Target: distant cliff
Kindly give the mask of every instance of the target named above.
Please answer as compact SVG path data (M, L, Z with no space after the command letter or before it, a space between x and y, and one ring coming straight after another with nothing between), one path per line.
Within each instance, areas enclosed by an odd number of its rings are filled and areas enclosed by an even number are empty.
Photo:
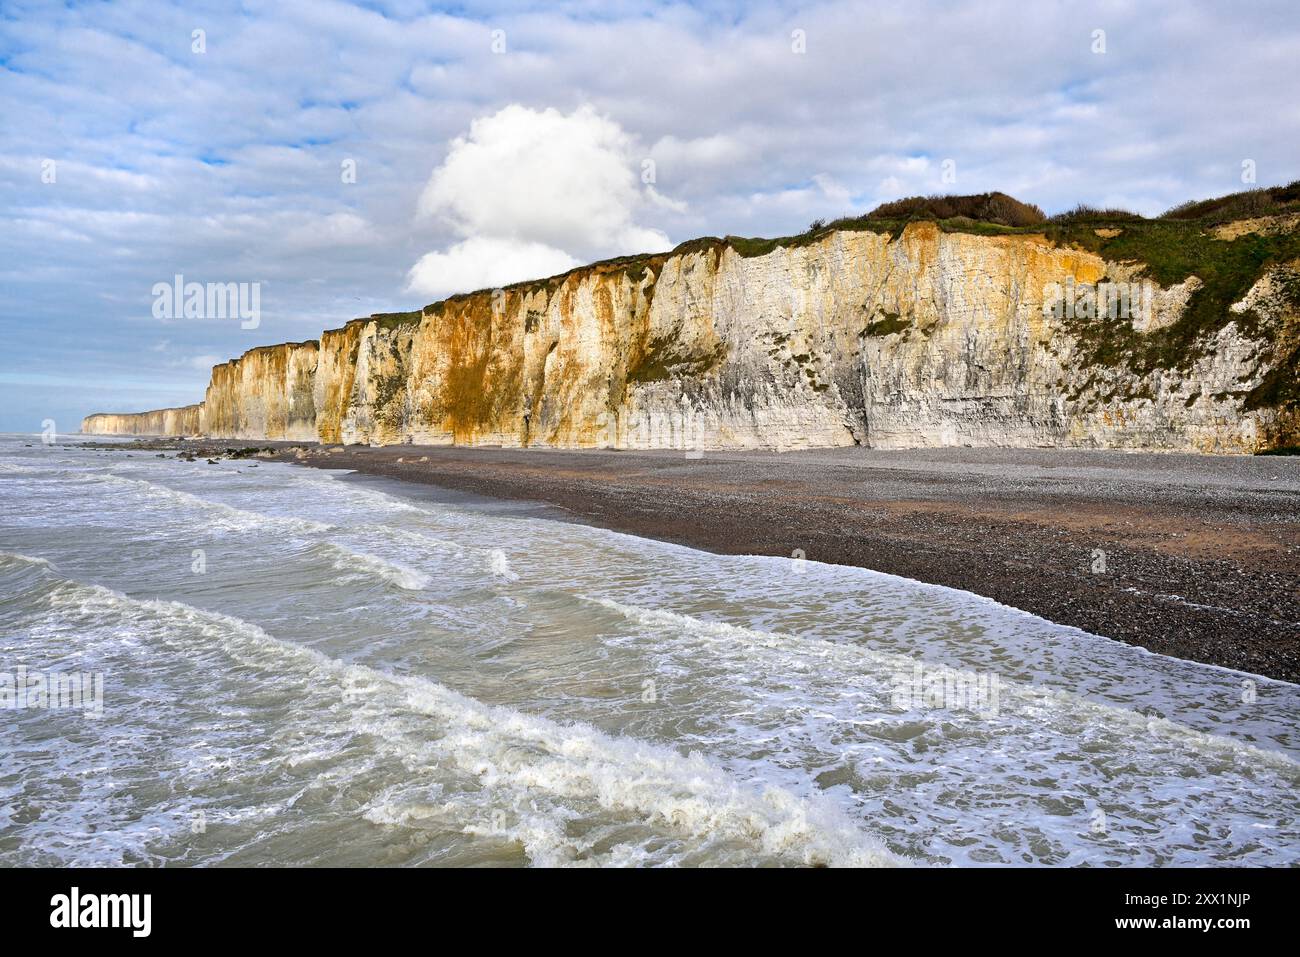
M90 415L82 431L386 444L407 442L635 448L780 449L860 444L885 448L967 445L1054 446L1243 452L1300 444L1297 356L1300 345L1300 217L1289 214L1219 225L1173 220L1089 220L1011 228L963 219L899 222L851 219L782 240L702 239L668 253L596 263L550 279L457 296L415 312L357 319L315 341L260 347L215 368L202 404L135 415ZM1106 283L1134 297L1104 306Z
M201 434L202 428L202 404L164 409L141 413L99 413L88 416L82 421L82 432L91 434L172 436Z

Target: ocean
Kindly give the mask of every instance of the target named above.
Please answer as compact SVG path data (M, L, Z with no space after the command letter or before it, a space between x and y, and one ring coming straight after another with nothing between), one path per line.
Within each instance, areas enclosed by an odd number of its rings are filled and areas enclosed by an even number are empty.
M95 450L0 435L0 865L766 866L771 865L1293 865L1300 861L1300 686L1161 656L1046 621L977 596L870 571L788 558L722 556L582 525L551 509L258 460L188 463L150 453Z

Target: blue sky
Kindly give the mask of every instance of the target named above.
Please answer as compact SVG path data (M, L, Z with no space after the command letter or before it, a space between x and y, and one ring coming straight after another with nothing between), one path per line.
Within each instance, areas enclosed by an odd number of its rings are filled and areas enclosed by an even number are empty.
M1300 13L1293 3L820 3L810 4L470 3L441 8L419 2L43 3L4 0L0 23L0 431L39 431L45 418L71 432L88 411L149 409L199 400L211 365L262 343L306 339L360 314L421 306L447 292L491 285L607 256L666 247L701 234L781 235L906 194L1001 189L1053 212L1082 201L1157 213L1179 201L1240 190L1242 160L1253 160L1260 186L1300 179L1300 102L1293 77L1300 58ZM189 281L260 283L261 325L248 330L232 319L156 319L152 287L180 273Z

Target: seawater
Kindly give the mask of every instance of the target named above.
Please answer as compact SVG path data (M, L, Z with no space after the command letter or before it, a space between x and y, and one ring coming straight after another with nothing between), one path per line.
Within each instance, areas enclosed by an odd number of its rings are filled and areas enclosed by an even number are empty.
M1294 865L1300 858L1300 686L1160 656L1034 617L969 594L859 569L786 559L720 556L559 520L547 509L276 463L225 460L215 465L0 436L0 675L82 673L102 676L102 714L49 706L0 708L0 865Z

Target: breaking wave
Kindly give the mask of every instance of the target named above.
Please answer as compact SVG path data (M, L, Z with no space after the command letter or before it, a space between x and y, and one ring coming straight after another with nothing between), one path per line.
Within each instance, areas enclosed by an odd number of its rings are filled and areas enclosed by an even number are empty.
M459 784L457 799L429 804L438 782L415 778L393 786L366 804L362 816L376 825L407 827L451 820L465 833L517 841L534 864L667 863L708 850L744 863L758 856L791 865L878 866L904 863L835 806L814 795L804 797L779 787L756 788L742 783L698 753L683 755L666 746L611 736L585 724L564 724L470 698L424 677L393 675L365 665L342 662L316 650L277 639L252 622L173 601L134 599L108 588L62 579L45 596L51 607L101 619L115 617L137 628L160 625L155 634L171 646L214 644L239 665L279 674L293 670L320 688L315 694L332 698L329 716L371 736L408 767L469 779L473 787ZM594 851L589 841L570 833L563 820L607 821L608 833L626 837Z

